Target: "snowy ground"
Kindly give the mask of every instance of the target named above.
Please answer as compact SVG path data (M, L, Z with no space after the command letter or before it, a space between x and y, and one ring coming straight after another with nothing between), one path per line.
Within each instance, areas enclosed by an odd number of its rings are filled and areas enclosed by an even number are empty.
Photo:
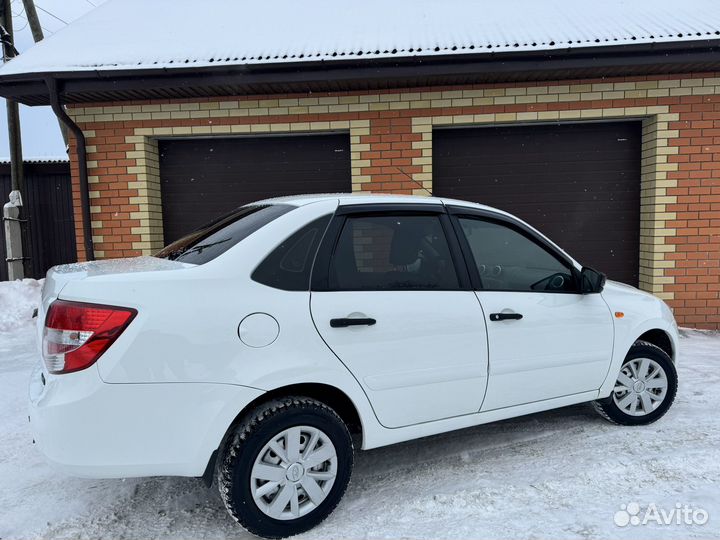
M683 333L678 400L665 418L651 426L631 429L609 425L584 405L484 426L358 454L353 480L343 502L327 521L304 538L466 538L470 539L579 538L720 538L720 416L717 409L720 397L720 334L687 331ZM216 496L195 479L167 478L121 480L89 480L68 478L50 469L31 443L26 414L26 388L36 349L30 315L37 291L36 283L0 283L0 540L20 538L247 538L228 516ZM678 503L707 511L710 520L704 525L614 525L613 517L623 504L640 503L642 515L650 503L670 512Z

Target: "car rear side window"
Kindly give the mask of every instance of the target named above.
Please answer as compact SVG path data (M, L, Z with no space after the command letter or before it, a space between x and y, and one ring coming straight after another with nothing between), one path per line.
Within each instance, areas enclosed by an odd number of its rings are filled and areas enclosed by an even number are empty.
M269 205L251 205L242 207L202 227L169 245L155 255L157 257L193 264L203 264L216 258L244 239L264 226L295 208L293 205L273 204Z
M352 216L347 218L341 232L331 260L329 272L329 285L332 290L453 290L459 287L458 279L442 224L436 215L396 215Z
M262 284L279 289L291 291L309 291L310 276L315 255L323 235L332 216L330 214L317 219L306 225L286 239L269 254L252 273L252 279Z

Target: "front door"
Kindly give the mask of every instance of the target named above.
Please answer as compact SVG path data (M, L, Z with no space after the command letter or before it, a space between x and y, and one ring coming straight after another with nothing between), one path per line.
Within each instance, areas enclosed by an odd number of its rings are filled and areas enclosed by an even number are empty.
M403 212L387 210L335 217L316 261L311 298L312 316L319 333L335 354L355 376L368 396L379 420L385 427L398 427L478 412L486 389L488 362L485 324L478 300L469 286L467 274L460 260L459 249L447 216L442 206L422 205L428 209L423 212Z
M482 410L490 410L597 390L605 379L610 365L613 345L613 324L610 311L600 294L580 295L571 262L563 255L530 231L509 222L461 214L455 218L461 240L474 263L477 293L487 321L490 365L488 388Z

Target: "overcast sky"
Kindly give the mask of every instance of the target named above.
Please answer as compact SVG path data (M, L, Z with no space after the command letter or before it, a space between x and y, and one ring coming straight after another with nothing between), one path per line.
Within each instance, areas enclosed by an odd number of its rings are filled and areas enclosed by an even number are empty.
M64 145L55 116L49 107L28 107L20 105L23 152L25 159L39 157L61 157L66 156ZM38 15L46 37L59 30L69 23L91 10L96 6L101 4L106 0L35 0ZM31 32L24 13L22 0L12 0L13 19L15 46L21 54L34 44ZM9 159L9 152L5 100L0 98L0 159Z

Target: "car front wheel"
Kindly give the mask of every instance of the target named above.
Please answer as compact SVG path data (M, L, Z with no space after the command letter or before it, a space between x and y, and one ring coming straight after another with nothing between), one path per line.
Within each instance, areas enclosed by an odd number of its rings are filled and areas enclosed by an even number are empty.
M240 525L253 534L268 538L283 538L309 530L325 519L335 508L346 490L353 466L353 446L347 427L333 410L321 402L306 397L290 397L269 402L256 410L238 427L225 446L217 473L220 492L227 509Z
M608 420L623 425L642 425L651 423L662 417L668 410L674 401L677 389L677 373L672 360L665 351L648 342L638 341L631 348L623 363L611 395L607 398L593 403L600 414Z

